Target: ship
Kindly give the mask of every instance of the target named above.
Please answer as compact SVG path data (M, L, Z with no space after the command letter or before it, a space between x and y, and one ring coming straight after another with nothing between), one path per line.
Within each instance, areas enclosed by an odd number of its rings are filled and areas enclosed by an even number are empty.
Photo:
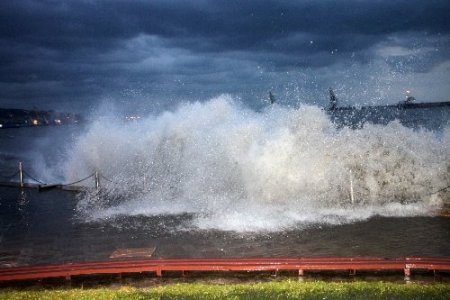
M391 109L421 109L443 107L450 107L450 101L442 102L429 102L417 103L415 97L412 96L408 90L407 92L406 99L396 104L386 105L370 106L352 107L354 106L338 107L338 100L332 88L329 89L330 101L330 105L327 110L333 112L331 111L354 110L368 110Z
M329 106L323 109L330 117L337 127L342 127L361 128L367 123L387 125L390 122L397 120L405 126L415 128L424 128L432 130L439 130L450 126L450 101L440 102L417 102L414 96L408 90L406 94L406 99L395 104L362 106L338 106L338 98L331 87L329 90ZM269 96L269 100L271 104L276 102L275 96L270 91Z
M416 99L407 90L406 99L395 104L385 105L357 106L339 106L337 96L331 88L329 90L329 107L325 108L326 113L330 115L332 121L340 127L346 126L354 128L362 128L366 123L381 124L386 124L395 120L408 127L419 128L424 128L432 130L441 129L450 126L450 101L440 102L416 102Z

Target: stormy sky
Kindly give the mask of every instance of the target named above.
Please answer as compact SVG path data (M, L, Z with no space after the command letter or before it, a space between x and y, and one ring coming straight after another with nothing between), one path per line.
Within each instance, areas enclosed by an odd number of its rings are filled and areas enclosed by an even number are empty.
M327 89L332 86L342 104L396 103L404 99L406 90L410 90L420 102L450 101L450 1L420 0L333 0L288 1L272 0L183 1L171 0L112 0L108 1L92 0L6 0L0 2L0 107L85 110L105 101L129 108L164 109L182 101L203 101L224 93L231 94L252 107L261 107L271 90L282 104L315 103L322 106L327 105Z

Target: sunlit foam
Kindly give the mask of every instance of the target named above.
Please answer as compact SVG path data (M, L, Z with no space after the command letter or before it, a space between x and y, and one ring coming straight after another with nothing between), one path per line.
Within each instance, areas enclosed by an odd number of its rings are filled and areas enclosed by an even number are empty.
M450 184L450 135L448 129L438 136L432 132L407 128L395 121L385 126L366 124L362 130L337 129L323 110L314 106L302 106L296 109L274 105L261 112L256 112L243 107L229 96L224 95L204 103L186 103L174 111L142 119L138 122L95 122L76 144L67 167L67 181L80 178L97 170L114 183L102 181L103 193L99 200L93 193L80 200L78 209L86 219L105 219L121 215L144 215L148 216L187 213L193 215L192 225L199 228L242 231L279 230L314 223L340 224L366 219L374 215L393 216L427 215L440 208L443 200L440 194L429 194ZM350 201L350 176L353 183L354 203Z

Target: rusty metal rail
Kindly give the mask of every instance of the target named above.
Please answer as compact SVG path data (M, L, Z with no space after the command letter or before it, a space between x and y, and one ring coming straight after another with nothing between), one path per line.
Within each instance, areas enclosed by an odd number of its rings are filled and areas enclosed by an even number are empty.
M62 277L69 279L73 276L87 275L128 274L132 273L153 272L159 277L163 276L163 272L192 272L196 271L201 272L275 271L297 271L299 276L303 276L305 271L347 271L354 275L357 271L397 271L404 272L405 278L410 278L412 270L445 271L450 271L450 258L414 257L388 259L373 257L320 257L316 258L263 258L241 259L158 259L136 260L95 262L60 264L62 265L30 266L7 268L0 269L0 282L16 280L33 280Z

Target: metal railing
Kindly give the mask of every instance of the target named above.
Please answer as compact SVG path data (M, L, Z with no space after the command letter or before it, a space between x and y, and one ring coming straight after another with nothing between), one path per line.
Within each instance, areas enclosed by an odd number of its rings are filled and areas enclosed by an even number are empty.
M85 186L77 186L78 184L86 181L94 177L94 186L97 191L101 190L100 179L105 181L117 185L121 184L106 177L98 171L92 173L85 177L75 181L67 183L46 183L34 176L24 169L23 163L19 161L18 167L18 171L12 174L5 176L0 176L0 180L4 180L6 181L0 182L0 186L6 186L17 185L21 188L28 187L34 187L45 190L46 189L57 188L66 189L72 187L75 189L89 189ZM349 201L353 206L356 202L354 188L354 177L351 170L349 170L349 184L348 188L349 194ZM450 185L427 194L424 196L430 196L450 189ZM142 175L144 191L145 190L147 178L145 174ZM18 176L19 182L11 180ZM31 179L32 183L24 181L27 178Z

